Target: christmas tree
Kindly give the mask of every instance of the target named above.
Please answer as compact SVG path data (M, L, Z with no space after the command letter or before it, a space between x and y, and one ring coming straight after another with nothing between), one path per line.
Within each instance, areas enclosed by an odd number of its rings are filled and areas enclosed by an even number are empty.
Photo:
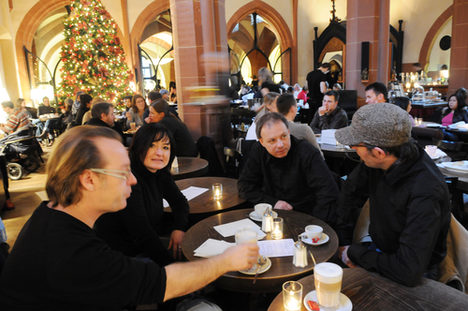
M62 104L66 98L73 98L77 91L83 91L94 97L98 96L109 101L128 95L132 93L129 87L131 73L126 65L124 51L116 34L116 24L99 0L74 0L71 6L71 13L64 23L64 31L65 41L61 51L61 59L63 63L61 70L62 81L58 89L57 96Z

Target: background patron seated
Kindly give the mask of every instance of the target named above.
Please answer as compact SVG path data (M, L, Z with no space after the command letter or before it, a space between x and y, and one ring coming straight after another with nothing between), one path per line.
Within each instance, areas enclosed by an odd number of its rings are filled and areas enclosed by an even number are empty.
M339 93L335 91L329 91L324 94L321 108L319 107L314 116L310 126L315 133L321 133L322 130L331 129L338 129L347 126L348 120L347 114L345 110L338 106L339 97Z

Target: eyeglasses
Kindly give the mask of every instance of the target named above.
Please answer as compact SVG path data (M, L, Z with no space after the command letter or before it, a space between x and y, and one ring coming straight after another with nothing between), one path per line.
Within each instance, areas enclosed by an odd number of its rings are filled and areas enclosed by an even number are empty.
M92 168L89 169L89 170L96 173L107 175L122 179L126 181L130 178L131 172L131 171L120 170L112 169Z

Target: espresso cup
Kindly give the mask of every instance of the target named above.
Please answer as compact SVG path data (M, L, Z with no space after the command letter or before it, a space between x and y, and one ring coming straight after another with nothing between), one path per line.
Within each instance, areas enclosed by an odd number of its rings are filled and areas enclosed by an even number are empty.
M254 206L255 212L258 217L262 217L267 209L270 208L271 210L272 206L272 205L265 203L259 203Z
M321 239L323 231L323 229L321 226L315 225L309 225L305 227L305 231L307 238L315 242Z
M323 262L318 264L314 268L314 279L316 292L318 301L320 306L327 307L335 307L339 305L343 271L341 267L336 264L328 262Z

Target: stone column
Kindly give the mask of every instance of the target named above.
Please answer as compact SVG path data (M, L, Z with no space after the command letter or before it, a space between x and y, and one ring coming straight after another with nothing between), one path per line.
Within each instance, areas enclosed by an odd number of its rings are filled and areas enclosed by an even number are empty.
M202 136L212 137L219 151L229 140L231 131L229 124L229 102L224 98L215 96L215 92L209 90L217 86L218 73L229 71L229 62L227 50L227 41L225 11L225 0L170 0L171 13L175 53L175 70L179 108L180 114L195 140ZM193 93L193 88L201 88L207 86L202 92ZM201 94L208 95L208 97L195 97Z
M451 45L449 86L448 95L454 93L459 88L463 87L468 88L468 7L468 0L453 0L453 6L452 33Z
M358 107L364 103L365 92L364 90L367 84L378 81L387 84L389 79L390 65L389 51L390 47L389 40L389 28L390 0L347 0L347 7L346 44L346 89L354 89L358 91ZM369 62L368 81L361 81L361 42L369 42Z

